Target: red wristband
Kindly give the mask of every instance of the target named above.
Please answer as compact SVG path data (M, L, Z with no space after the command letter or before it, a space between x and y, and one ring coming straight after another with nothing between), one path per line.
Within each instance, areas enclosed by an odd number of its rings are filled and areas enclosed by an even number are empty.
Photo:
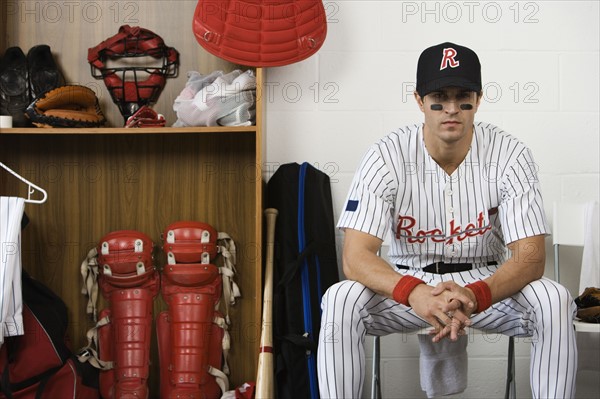
M465 288L471 289L475 296L477 303L477 308L475 312L478 313L482 312L491 306L492 302L491 295L491 291L489 285L483 281L479 281L466 285Z
M415 287L420 284L424 284L423 280L416 278L412 276L404 275L399 281L395 287L393 291L393 299L397 302L402 304L406 306L410 306L408 302L408 298L410 294Z

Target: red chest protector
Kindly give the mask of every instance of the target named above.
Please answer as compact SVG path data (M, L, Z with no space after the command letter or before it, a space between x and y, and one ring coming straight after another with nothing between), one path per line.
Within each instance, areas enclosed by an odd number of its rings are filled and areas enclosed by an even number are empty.
M238 64L257 67L281 66L291 64L307 58L317 52L324 42L327 29L325 11L321 0L199 0L193 17L193 30L199 44L211 54Z

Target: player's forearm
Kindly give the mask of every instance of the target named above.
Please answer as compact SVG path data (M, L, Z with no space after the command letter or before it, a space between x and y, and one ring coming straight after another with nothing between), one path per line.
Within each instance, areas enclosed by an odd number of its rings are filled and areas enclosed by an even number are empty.
M498 269L492 276L484 281L489 285L492 296L492 304L515 294L528 284L542 277L544 272L545 264L545 245L544 236L539 235L515 242L508 246L512 252L512 257Z
M377 293L391 298L394 288L402 276L392 269L388 263L376 254L366 251L344 250L343 256L343 268L345 276L349 279L359 282Z
M378 252L381 247L383 241L379 238L364 232L352 229L345 229L344 244L342 255L343 269L345 276L349 279L359 282L377 293L391 298L393 291L401 276L394 270L390 266L385 260L378 256Z

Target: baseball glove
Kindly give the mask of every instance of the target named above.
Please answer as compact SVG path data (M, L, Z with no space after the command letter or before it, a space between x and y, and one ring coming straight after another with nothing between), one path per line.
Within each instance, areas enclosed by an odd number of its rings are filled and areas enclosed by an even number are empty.
M87 87L78 85L64 85L46 92L39 96L34 102L30 104L26 111L29 118L33 124L39 127L62 127L73 128L98 127L104 124L106 120L99 105L98 99L93 91Z
M577 306L577 317L583 321L591 323L600 323L600 289L593 287L587 287L582 294L575 299L575 302Z

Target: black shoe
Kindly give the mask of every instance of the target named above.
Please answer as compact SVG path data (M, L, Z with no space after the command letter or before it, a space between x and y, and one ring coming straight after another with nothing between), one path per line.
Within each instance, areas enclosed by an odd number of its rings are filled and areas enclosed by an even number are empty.
M5 115L9 115L13 117L13 126L17 127L32 126L25 115L25 111L30 102L27 59L22 50L18 47L10 47L6 51L0 63L0 114Z
M58 87L64 85L64 79L55 62L49 46L44 44L32 47L27 54L27 58L29 70L29 76L31 95L33 101L42 94Z

